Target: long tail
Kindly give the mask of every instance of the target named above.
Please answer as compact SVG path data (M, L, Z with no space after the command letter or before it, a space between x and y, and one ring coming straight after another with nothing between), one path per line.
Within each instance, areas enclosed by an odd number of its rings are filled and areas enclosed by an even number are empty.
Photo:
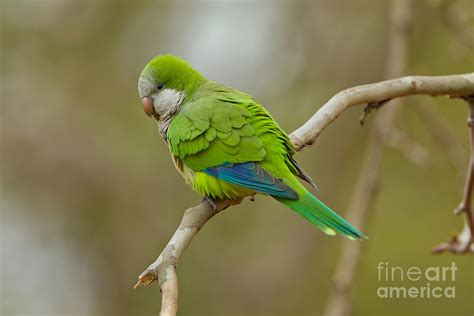
M309 192L305 192L298 200L293 200L276 198L281 202L295 211L311 222L325 233L329 235L335 235L337 231L350 239L357 239L366 238L368 237L355 228L347 221L328 207Z

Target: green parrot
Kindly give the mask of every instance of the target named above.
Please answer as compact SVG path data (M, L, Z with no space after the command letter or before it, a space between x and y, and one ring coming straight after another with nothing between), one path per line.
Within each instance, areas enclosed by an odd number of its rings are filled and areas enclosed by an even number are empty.
M279 126L265 108L249 95L209 80L194 69L185 61L173 55L160 55L153 58L144 68L139 79L138 90L145 113L157 120L161 136L169 148L175 167L191 187L214 205L215 201L229 199L240 199L258 194L268 195L292 209L327 234L334 235L338 232L351 239L359 239L367 237L310 193L299 181L297 177L315 186L312 180L296 162L293 158L295 149L287 134Z

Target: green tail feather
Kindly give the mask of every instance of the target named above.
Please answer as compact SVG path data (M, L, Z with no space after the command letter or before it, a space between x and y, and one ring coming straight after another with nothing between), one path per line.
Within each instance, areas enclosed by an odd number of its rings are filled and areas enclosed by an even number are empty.
M279 199L278 200L298 213L308 220L328 235L335 235L336 233L340 233L351 239L357 239L366 238L368 237L352 226L351 224L336 213L310 193L307 192L297 200Z

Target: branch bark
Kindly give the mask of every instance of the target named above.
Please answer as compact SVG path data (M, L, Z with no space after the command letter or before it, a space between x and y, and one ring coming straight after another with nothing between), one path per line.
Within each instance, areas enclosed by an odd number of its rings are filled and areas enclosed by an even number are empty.
M313 144L322 131L341 115L344 111L353 106L390 100L404 96L417 95L426 95L435 96L446 95L452 98L471 95L473 93L474 79L474 73L467 73L463 74L442 76L408 76L350 88L339 92L324 105L302 126L295 131L290 135L296 147L297 151L301 150L305 147Z

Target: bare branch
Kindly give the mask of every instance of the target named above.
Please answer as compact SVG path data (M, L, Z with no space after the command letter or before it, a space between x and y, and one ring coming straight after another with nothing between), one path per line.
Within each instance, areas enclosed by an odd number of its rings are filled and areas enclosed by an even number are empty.
M220 201L211 204L209 200L204 200L198 205L187 209L184 213L181 223L163 251L155 261L138 277L138 281L133 288L148 285L157 279L162 293L162 303L160 316L169 316L176 315L178 307L178 281L176 271L177 263L192 239L207 222L210 219L216 214L229 206L239 204L242 200Z
M302 126L295 131L290 135L297 149L300 150L304 147L313 144L316 139L322 132L327 127L346 110L353 106L370 103L374 103L389 99L393 99L405 96L414 95L428 95L433 96L446 95L452 97L468 96L474 93L474 73L468 73L464 74L443 76L409 76L355 87L344 90L340 92L333 97L324 105ZM389 102L386 107L390 106Z
M472 198L474 182L474 96L464 98L468 101L470 109L468 117L468 124L470 131L471 155L466 175L466 179L463 198L459 205L454 211L456 215L465 214L465 223L463 231L459 234L452 237L449 241L436 246L432 249L433 253L440 253L448 251L455 253L463 253L470 252L474 253L474 224L472 210Z

